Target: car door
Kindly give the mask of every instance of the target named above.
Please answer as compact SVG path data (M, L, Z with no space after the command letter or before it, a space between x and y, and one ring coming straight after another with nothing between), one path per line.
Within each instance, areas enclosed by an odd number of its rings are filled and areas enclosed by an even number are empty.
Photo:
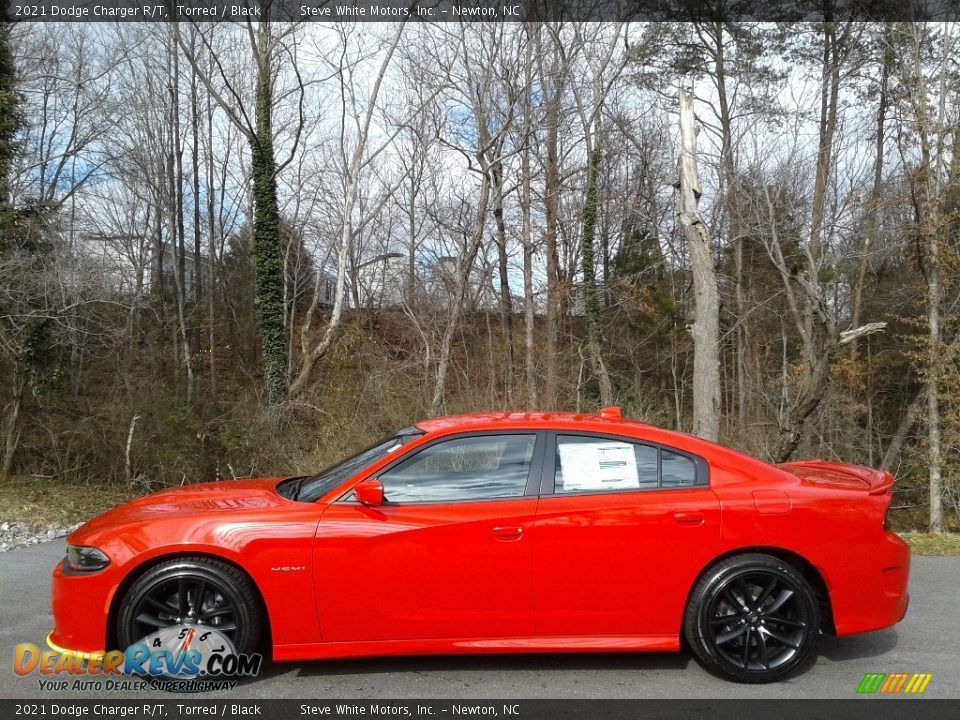
M591 635L677 635L686 597L697 574L715 556L719 544L720 512L718 500L709 487L707 462L680 450L624 437L585 433L549 433L542 492L534 530L534 580L536 633L540 636Z
M498 432L445 437L413 449L376 474L384 489L384 504L376 507L361 505L350 492L326 509L319 525L314 553L319 620L324 641L360 641L456 638L462 639L529 636L533 633L533 601L531 580L532 538L546 434L534 432Z

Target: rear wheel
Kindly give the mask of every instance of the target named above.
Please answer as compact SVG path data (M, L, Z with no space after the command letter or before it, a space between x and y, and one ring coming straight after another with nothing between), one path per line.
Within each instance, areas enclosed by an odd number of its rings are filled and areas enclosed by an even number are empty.
M706 668L718 676L744 683L761 683L777 681L799 671L813 656L819 632L819 611L817 599L809 583L793 566L775 557L761 554L747 554L726 559L713 566L694 586L684 619L685 636L695 655Z
M131 585L123 599L117 617L117 639L124 648L165 628L195 626L197 630L214 629L230 640L238 653L255 652L261 633L262 621L257 594L249 578L237 568L227 563L207 558L185 557L163 562L149 569Z

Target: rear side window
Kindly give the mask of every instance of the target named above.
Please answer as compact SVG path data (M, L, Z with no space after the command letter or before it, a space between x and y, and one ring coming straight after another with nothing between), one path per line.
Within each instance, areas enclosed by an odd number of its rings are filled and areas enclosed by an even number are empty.
M691 458L661 448L661 487L684 487L696 485L697 476L695 463Z
M533 457L536 435L509 435L476 436L456 438L431 445L379 476L384 489L385 501L392 503L434 503L489 500L523 496Z
M691 457L653 445L630 441L625 439L571 435L557 435L554 487L555 494L589 492L619 492L647 489L689 487L706 484L705 473Z

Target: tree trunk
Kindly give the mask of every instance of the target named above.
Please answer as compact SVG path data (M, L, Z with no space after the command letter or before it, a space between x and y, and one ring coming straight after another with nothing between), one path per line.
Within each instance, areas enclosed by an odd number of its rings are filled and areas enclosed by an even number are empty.
M941 469L942 465L939 399L939 378L941 343L940 338L940 312L939 308L941 296L940 281L939 239L934 231L928 237L927 275L928 279L928 335L929 349L927 373L927 425L928 433L930 514L929 523L930 532L943 533L942 486Z
M132 445L136 426L141 417L140 415L134 415L129 423L127 438L125 446L125 477L127 485L131 487L135 487L135 477L133 473L132 450Z
M921 222L921 232L925 240L924 244L927 249L926 267L927 285L928 335L928 353L926 387L929 481L929 531L935 533L943 532L941 434L940 423L939 390L941 342L940 315L941 290L940 283L940 242L934 217L938 214L934 205L939 201L932 193L920 191L920 198L925 200ZM917 173L924 178L918 183L923 187L929 188L930 153L928 144L923 142L921 167Z
M277 167L272 130L273 80L276 39L270 30L270 0L261 3L262 14L255 32L249 26L252 57L256 66L255 119L252 125L247 120L247 114L228 103L216 88L209 73L199 70L195 54L183 42L176 23L172 23L172 33L210 95L231 121L245 136L250 146L252 185L254 299L256 324L259 331L268 404L275 405L285 400L287 387L283 294L283 261L280 240L280 220L277 195ZM236 90L228 84L229 93L238 98Z
M888 98L888 80L894 57L890 43L892 42L889 25L885 26L883 56L881 64L880 92L878 102L874 161L872 185L867 212L867 225L862 239L857 274L852 295L851 308L852 327L857 327L860 323L863 293L870 250L876 238L879 221L879 208L883 177L885 138L885 126ZM852 342L850 349L851 359L855 360L857 356L858 343Z
M282 402L287 393L286 352L283 319L283 265L280 238L280 221L277 197L276 170L272 131L272 83L268 63L259 74L256 91L256 116L257 134L251 140L254 207L254 263L257 323L260 331L268 402L273 406ZM261 43L268 42L262 38Z
M201 319L203 315L202 306L202 291L201 234L200 169L199 158L200 123L198 102L199 103L196 72L194 68L191 75L191 116L192 146L191 159L193 202L193 230L194 240L192 269L193 303L196 328L191 331L190 344L193 349L199 351L202 341Z
M215 310L216 306L215 289L216 256L214 190L214 163L213 114L212 99L208 91L206 104L207 122L207 169L206 188L207 196L206 200L208 243L208 280L207 287L208 309L208 344L209 378L211 398L215 406L219 402L217 378L216 353ZM210 61L212 65L213 60L211 55Z
M547 280L545 328L545 358L544 403L545 409L556 409L558 401L558 367L559 281L559 261L557 253L557 237L560 185L558 162L558 147L557 128L555 124L548 127L547 150L547 162L545 177L546 266Z
M418 192L419 184L411 171L410 184L410 194L405 207L409 242L407 257L406 280L405 296L408 307L412 308L416 307L417 287L416 254L417 221L418 209L416 203Z
M696 161L696 130L692 94L681 88L679 95L681 140L679 218L690 252L695 301L695 320L691 327L694 345L693 400L693 434L711 441L717 441L719 435L720 385L719 336L719 298L710 237L698 209L700 186Z
M157 219L156 230L153 234L153 240L151 270L151 294L160 300L161 311L165 320L165 304L166 294L163 261L166 250L166 244L163 237L164 191L158 188L155 198L156 202L155 208L152 204L150 209L155 209ZM160 179L165 175L165 169L161 161L157 174ZM162 185L162 179L158 184Z
M586 194L582 219L582 264L584 301L588 332L587 347L592 371L598 380L601 406L608 406L614 404L614 395L611 381L602 356L602 322L600 301L596 285L595 270L595 238L598 208L598 180L600 165L602 161L602 136L598 128L595 134L596 138L589 160Z
M547 104L545 115L546 135L545 145L546 153L544 172L544 199L546 262L546 286L545 339L544 345L545 365L543 395L543 407L547 410L557 409L558 397L558 344L559 300L559 261L557 251L560 184L559 159L559 107L562 84L555 68L550 81L553 85Z
M20 433L20 415L26 384L26 370L16 361L13 368L12 389L12 399L8 406L7 420L5 433L3 461L0 470L0 480L9 478L12 472L14 457L19 443Z
M802 374L785 425L781 427L781 437L774 456L779 463L788 460L799 444L806 421L826 394L830 366L836 359L834 355L842 340L836 330L836 319L824 299L820 283L824 218L833 157L833 140L836 127L841 60L840 50L849 27L844 30L844 36L838 36L836 22L822 23L823 41L821 75L821 96L817 161L811 208L811 226L807 248L807 272L798 274L796 280L804 290L802 312L794 297L789 273L784 262L778 238L771 243L776 255L771 257L780 271L802 343L804 356ZM765 188L771 232L776 234L776 219L769 193ZM858 327L847 336L855 340L861 333Z
M344 198L340 221L340 237L337 273L333 308L326 328L319 342L310 346L309 333L313 315L317 307L322 289L322 269L318 269L312 301L300 330L302 351L300 371L289 387L289 395L294 398L305 389L314 365L328 351L334 340L340 325L344 303L346 267L353 243L355 230L353 214L357 198L360 176L369 161L365 157L372 119L381 87L390 63L402 36L406 20L402 20L399 25L391 43L384 56L374 83L365 113L360 122L359 133L352 155L347 163ZM276 209L276 195L274 186L274 209ZM346 96L341 99L346 102Z
M193 260L193 297L198 317L202 316L201 308L203 283L202 276L201 249L202 249L199 152L200 128L198 82L195 68L192 68L191 79L191 114L192 148L191 158L192 162L193 202L193 225L194 237ZM196 337L199 339L199 329Z
M186 399L189 404L193 399L194 377L192 355L186 319L185 262L183 205L182 187L183 183L182 164L182 148L180 143L179 120L179 53L176 42L171 37L168 67L168 90L170 106L170 143L167 159L171 246L176 252L173 264L179 334L183 364L187 382Z
M291 397L300 394L305 388L315 363L327 352L333 341L342 317L345 293L346 267L353 242L353 223L351 215L356 196L358 179L355 175L349 182L346 190L343 211L341 215L341 233L338 251L338 264L334 302L329 321L320 341L311 348L308 333L311 320L318 304L324 281L322 271L318 269L311 306L308 310L301 331L301 343L303 351L300 370L289 389Z
M892 471L894 463L898 458L910 431L920 416L926 403L926 387L924 387L909 404L882 458L879 469L885 471Z
M751 404L751 397L747 382L746 352L749 322L746 304L743 270L743 236L740 213L738 204L736 167L733 152L732 122L730 104L727 89L727 74L723 23L716 23L711 26L715 42L713 50L721 132L721 161L725 203L730 239L733 245L736 322L734 333L734 360L733 364L736 386L737 429L741 438L746 436Z
M453 338L458 328L469 283L470 274L483 238L487 208L490 192L488 173L482 173L482 178L479 199L473 234L458 263L456 283L450 316L441 341L430 409L430 416L439 415L444 405L446 380L448 371Z
M533 263L534 247L531 230L531 176L529 144L525 144L521 158L521 207L523 250L524 314L525 328L525 367L528 408L535 409L538 404L538 394L536 372L536 363L535 326L536 318L533 288ZM530 90L532 79L530 68L530 49L528 43L526 68L524 104L524 137L529 138L532 126L530 100Z
M938 117L932 118L929 109L929 91L921 59L923 39L915 27L912 31L912 66L909 70L908 87L914 115L913 128L919 143L919 160L910 175L919 248L927 252L921 263L927 286L927 349L925 394L926 408L929 496L929 531L935 533L943 532L942 487L942 457L939 394L940 379L944 350L941 340L940 305L942 300L940 236L946 227L941 210L941 171L945 118L944 100L949 34L944 35L944 54L939 92L941 103ZM933 132L940 132L934 140Z
M503 372L507 404L512 404L513 398L512 380L514 360L513 355L513 314L511 294L509 283L506 227L504 217L504 179L501 159L497 158L491 165L491 177L493 197L493 213L496 226L496 242L498 251L499 293L498 303L502 336L506 346L506 366Z

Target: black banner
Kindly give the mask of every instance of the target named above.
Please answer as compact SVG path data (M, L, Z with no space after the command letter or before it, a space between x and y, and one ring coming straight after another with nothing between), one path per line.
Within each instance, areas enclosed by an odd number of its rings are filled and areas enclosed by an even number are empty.
M405 718L499 718L503 720L549 720L569 718L588 718L592 720L663 720L675 718L703 718L708 720L844 720L851 718L870 720L960 720L960 700L885 699L740 701L732 700L425 700L205 700L197 696L186 695L154 700L0 700L0 716L6 720L17 718L47 718L53 720L80 718L162 718L169 720L196 720L200 718L267 718L271 720L311 719L322 720Z
M388 22L407 20L426 22L490 21L494 22L569 21L801 21L882 21L957 20L960 16L960 0L35 0L17 0L5 3L8 21L52 22L245 22L249 20Z

